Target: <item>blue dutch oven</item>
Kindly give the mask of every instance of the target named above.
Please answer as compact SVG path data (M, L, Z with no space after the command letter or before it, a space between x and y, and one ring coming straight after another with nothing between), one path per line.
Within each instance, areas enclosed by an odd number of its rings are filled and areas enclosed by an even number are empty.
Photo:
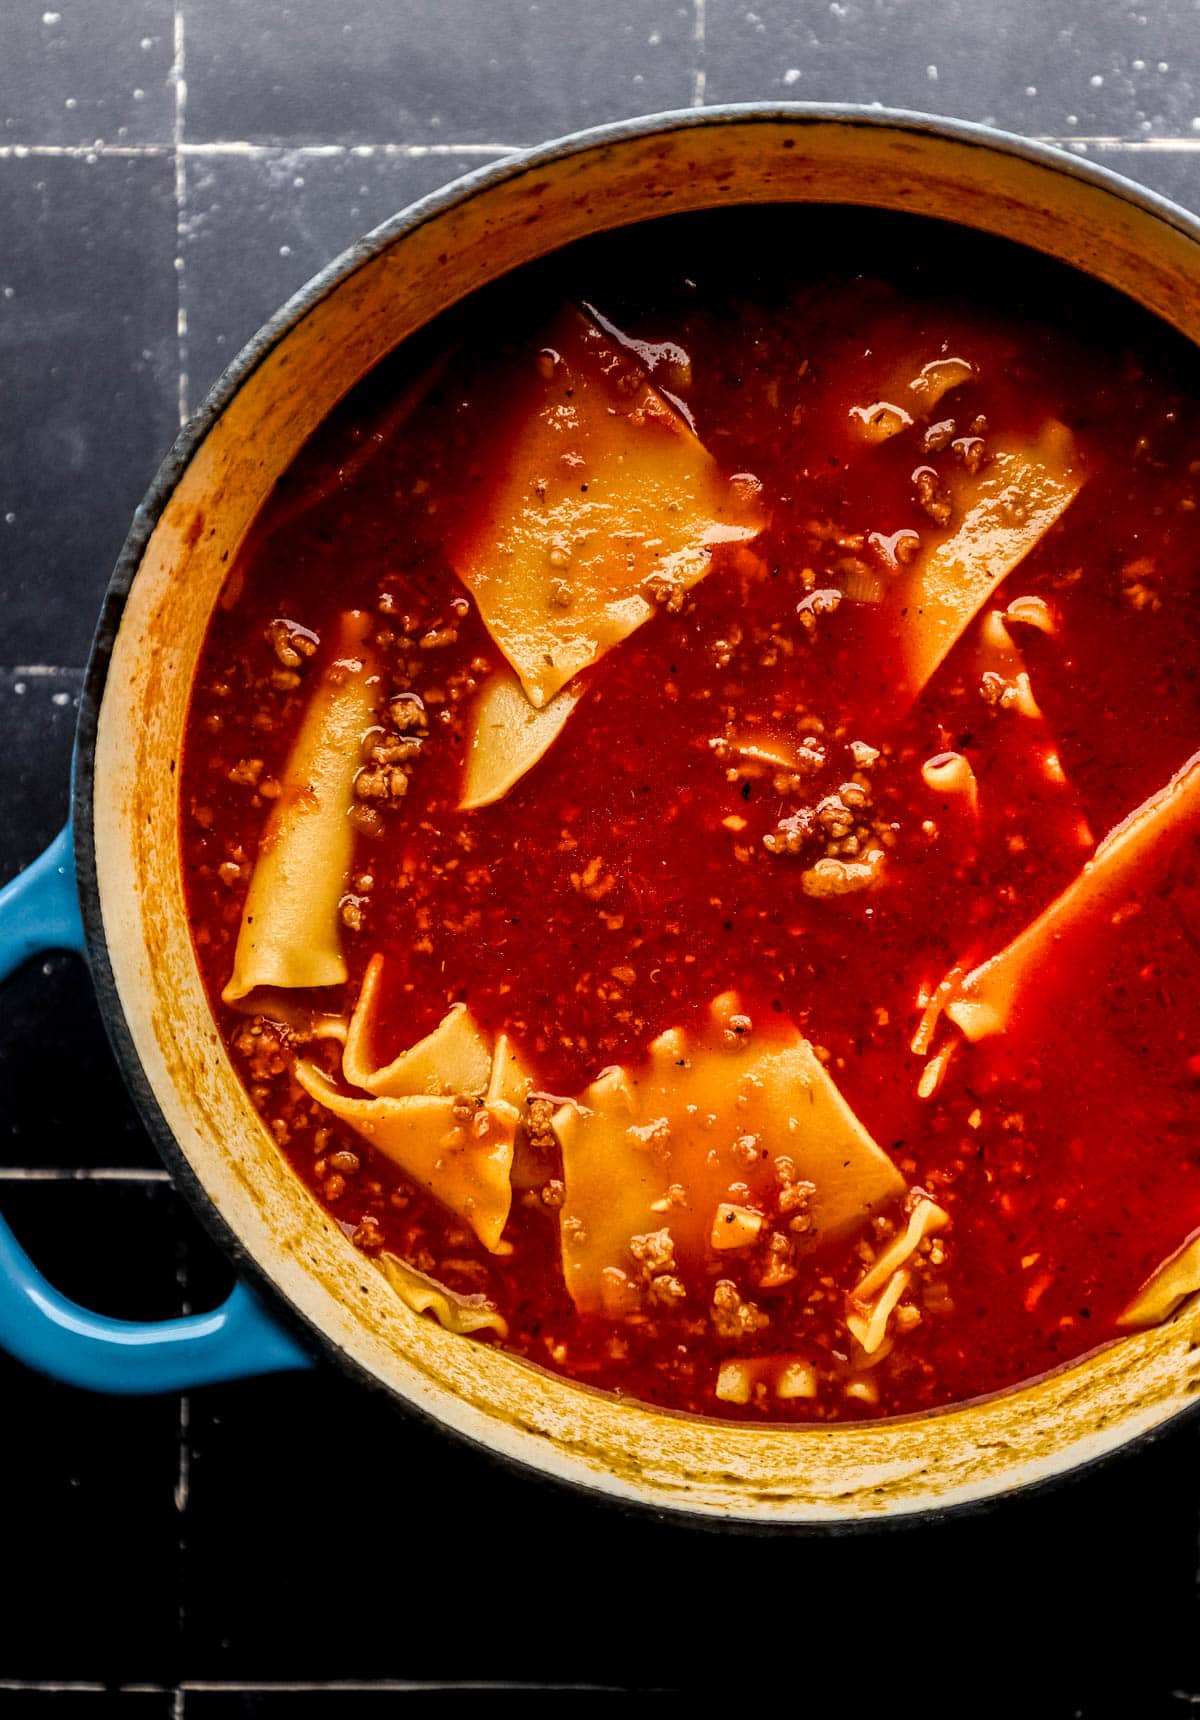
M1008 1393L925 1417L844 1426L758 1427L678 1416L585 1389L413 1315L291 1175L235 1076L209 1012L188 935L177 849L177 764L192 670L227 568L258 509L307 437L349 389L398 343L477 288L580 237L670 212L741 203L843 203L936 216L1021 242L1112 285L1200 341L1200 224L1181 210L1077 159L973 126L875 110L794 106L717 109L660 116L583 134L510 159L449 186L370 234L291 300L238 358L175 445L138 513L104 601L79 716L73 768L73 826L0 894L0 975L44 950L69 949L87 958L113 1046L144 1120L171 1171L244 1276L215 1312L148 1324L93 1315L55 1291L0 1221L0 1346L54 1378L105 1392L158 1392L307 1366L322 1353L458 1434L531 1469L624 1501L731 1523L850 1527L981 1502L1074 1470L1167 1426L1200 1393L1200 1321L1193 1310Z

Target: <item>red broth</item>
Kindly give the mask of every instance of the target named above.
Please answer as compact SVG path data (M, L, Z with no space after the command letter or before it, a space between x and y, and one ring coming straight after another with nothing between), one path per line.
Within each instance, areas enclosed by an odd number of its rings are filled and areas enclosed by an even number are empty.
M828 1420L922 1411L1014 1385L1111 1340L1119 1310L1200 1221L1200 874L1191 831L1100 931L1048 962L1007 1033L956 1046L937 1092L918 1096L924 1060L909 1048L926 1000L946 971L998 951L1073 879L1102 835L1168 780L1200 745L1196 675L1200 660L1200 394L1193 352L1126 302L1027 253L950 228L853 212L776 209L677 219L587 243L476 298L367 380L314 436L261 513L216 608L196 675L181 781L182 858L197 955L234 1065L298 1176L366 1254L389 1251L458 1292L486 1297L507 1320L506 1348L575 1380L673 1408L752 1419ZM715 995L735 988L756 1037L798 1026L875 1142L949 1220L922 1248L885 1353L864 1357L845 1327L846 1296L904 1221L895 1214L814 1252L779 1219L791 1276L763 1288L762 1252L711 1255L677 1304L612 1318L575 1312L560 1262L561 1171L552 1141L517 1152L523 1166L500 1256L295 1084L297 1054L337 1073L337 1046L309 1041L267 1008L222 1003L253 863L315 670L341 612L367 609L392 687L423 698L429 735L398 812L362 822L344 908L348 986L295 997L300 1011L350 1008L370 956L385 956L374 1055L390 1060L464 1000L487 1032L511 1034L542 1094L576 1096L609 1064L638 1062L664 1029L698 1029ZM457 811L473 695L502 658L448 560L448 544L507 455L499 430L563 303L591 305L629 339L727 475L753 474L770 521L756 541L716 548L709 575L580 675L581 707L536 767L494 806ZM905 618L878 597L956 479L1050 420L1068 426L1086 483L906 707L896 667ZM869 445L852 413L914 357L965 359L973 371L924 421ZM1020 598L1041 599L1057 626L1011 625L1042 719L1024 718L980 665L982 615ZM719 1368L732 1357L804 1358L816 1395L716 1397ZM830 850L850 859L884 845L879 883L833 896L810 894L801 879ZM729 753L730 735L767 726L805 751L801 777ZM972 763L979 820L924 778L925 761L953 751ZM761 1317L736 1332L712 1307L722 1280ZM848 822L813 822L813 810L857 782ZM288 650L282 620L324 642L310 660ZM437 377L416 406L406 392L437 358Z

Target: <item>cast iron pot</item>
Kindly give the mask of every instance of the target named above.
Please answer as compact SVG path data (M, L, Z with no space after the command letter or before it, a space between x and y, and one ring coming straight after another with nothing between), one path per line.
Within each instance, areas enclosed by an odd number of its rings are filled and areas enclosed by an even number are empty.
M177 832L177 766L193 669L224 575L256 512L309 433L376 362L432 317L499 275L583 236L671 211L773 201L854 204L941 217L1021 242L1111 284L1200 342L1200 223L1171 205L1077 159L976 127L880 110L795 106L726 108L648 118L557 142L463 179L377 229L295 297L237 359L175 446L138 513L104 601L80 712L73 769L74 847L70 829L0 896L0 974L43 948L72 948L86 954L115 1050L143 1117L178 1182L250 1280L213 1314L152 1325L93 1316L54 1293L0 1222L0 1343L31 1365L76 1384L111 1391L169 1390L307 1365L330 1352L404 1404L496 1454L615 1499L732 1523L851 1526L982 1501L1064 1474L1166 1426L1200 1391L1200 1313L1189 1305L1167 1326L1128 1338L1021 1388L933 1415L842 1427L764 1428L677 1416L585 1389L412 1315L292 1176L234 1073L208 1009L184 914Z

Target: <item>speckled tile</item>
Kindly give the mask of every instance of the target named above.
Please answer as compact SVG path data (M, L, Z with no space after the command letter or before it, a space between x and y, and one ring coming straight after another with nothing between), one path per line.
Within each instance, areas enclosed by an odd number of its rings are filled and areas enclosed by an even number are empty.
M153 158L0 158L0 363L4 382L0 418L0 584L5 598L0 626L0 664L81 664L86 656L99 602L136 505L177 428L173 175L170 159Z
M1200 6L1196 0L1161 0L1132 4L1102 0L888 0L758 0L751 6L732 0L707 0L705 30L706 100L711 103L757 99L871 102L987 122L1018 132L1045 135L1163 136L1200 134L1200 94L1197 89Z
M0 40L9 75L0 74L0 144L82 146L103 142L120 146L170 143L174 127L175 89L170 77L174 56L172 0L55 0L52 8L43 0L3 0Z
M187 52L187 136L196 139L247 139L272 142L531 142L633 113L686 105L692 94L694 16L690 0L606 0L602 6L584 0L393 0L384 7L371 0L266 0L184 0Z
M194 404L267 318L310 277L364 233L445 182L482 166L480 158L469 155L400 156L383 152L320 155L290 148L246 156L206 156L189 160L185 229L183 290L188 312L188 388Z

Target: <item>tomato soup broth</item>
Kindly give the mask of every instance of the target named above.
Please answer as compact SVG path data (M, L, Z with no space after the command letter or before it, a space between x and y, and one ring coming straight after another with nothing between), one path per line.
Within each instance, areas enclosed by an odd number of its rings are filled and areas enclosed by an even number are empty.
M313 1195L415 1310L577 1380L675 1409L753 1419L830 1420L917 1412L1014 1385L1169 1312L1200 1278L1200 915L1197 667L1200 663L1200 393L1192 351L1125 301L1016 248L936 224L858 212L777 209L682 218L588 242L475 298L378 369L321 428L265 506L229 577L197 670L181 779L182 858L195 948L227 1048L258 1112Z

